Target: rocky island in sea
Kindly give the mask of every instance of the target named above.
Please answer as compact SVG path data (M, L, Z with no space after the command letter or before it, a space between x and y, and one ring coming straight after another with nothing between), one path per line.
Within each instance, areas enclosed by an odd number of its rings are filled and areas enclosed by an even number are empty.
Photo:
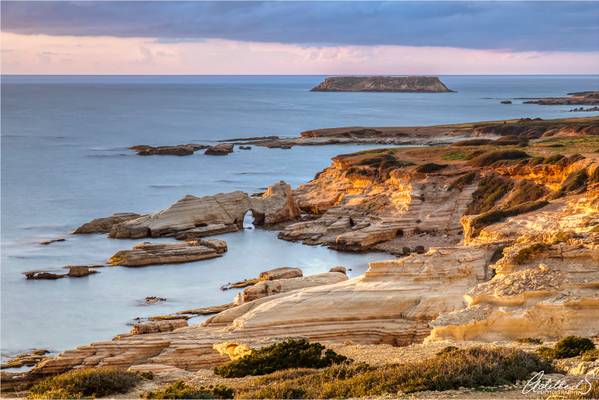
M405 92L436 93L453 92L438 77L428 76L339 76L335 77L329 77L319 84L310 90L314 92Z
M36 365L26 373L3 373L2 386L14 390L26 388L44 393L44 379L61 373L62 380L81 373L108 380L117 370L133 382L123 390L156 390L147 396L158 396L164 391L201 392L210 397L273 398L303 398L350 397L465 388L472 376L481 382L492 372L494 377L487 383L512 394L519 393L531 374L540 370L557 373L557 377L574 383L583 374L599 371L599 363L593 340L599 329L599 124L599 117L550 120L526 119L438 126L432 130L454 134L452 142L437 146L383 148L335 156L330 166L296 189L280 181L258 197L236 192L201 197L187 196L166 209L150 215L127 214L127 218L106 217L85 225L84 233L101 232L116 238L175 237L182 245L170 245L168 252L201 245L225 257L226 243L196 242L197 238L239 229L246 210L253 210L258 225L280 230L279 238L346 251L383 251L389 253L388 261L371 262L367 273L348 280L345 268L336 267L322 274L305 276L296 268L278 268L227 286L245 289L229 304L148 318L112 340L79 347L54 356L23 355L19 358ZM405 371L437 375L418 387ZM363 128L375 137L380 132L402 132L402 128ZM159 263L165 254L144 254L144 264ZM200 324L188 324L189 317L200 314L214 314ZM298 353L317 357L306 359L291 356ZM441 368L448 379L440 379L436 373ZM329 373L343 376L330 381ZM424 138L432 132L423 128Z

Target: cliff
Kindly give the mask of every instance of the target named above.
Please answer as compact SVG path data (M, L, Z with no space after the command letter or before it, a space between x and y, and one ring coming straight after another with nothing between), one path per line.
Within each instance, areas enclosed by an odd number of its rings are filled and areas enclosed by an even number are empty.
M311 91L332 92L416 92L433 93L452 92L438 77L420 76L407 76L403 77L383 76L341 76L327 78L318 85L311 89Z

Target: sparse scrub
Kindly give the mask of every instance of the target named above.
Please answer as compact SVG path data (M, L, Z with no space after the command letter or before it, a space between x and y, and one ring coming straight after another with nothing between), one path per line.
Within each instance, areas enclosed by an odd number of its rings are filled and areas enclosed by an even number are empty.
M520 343L527 344L539 345L543 343L543 340L539 338L534 338L528 337L530 338L521 338L516 340Z
M459 177L452 181L448 187L449 192L450 191L454 189L462 190L465 186L472 184L474 180L477 176L476 172L472 171L471 171Z
M534 354L527 353L517 349L499 348L495 349L473 348L463 350L451 348L429 359L396 365L376 367L362 367L358 365L342 365L326 368L314 374L277 382L272 380L266 385L258 388L254 386L237 394L242 398L342 398L396 395L400 392L409 393L427 390L448 390L463 387L497 386L511 383L528 378L531 373L542 370L546 372L552 371L551 364Z
M139 382L140 376L135 373L113 368L91 368L87 369L74 370L55 376L47 378L32 386L28 393L28 397L34 399L76 399L97 397L101 397L119 393L122 394L127 392Z
M230 388L220 385L204 387L194 387L182 381L178 381L156 390L144 393L142 398L147 399L231 399L234 395L234 391Z
M331 365L350 361L345 357L340 355L329 349L325 350L324 346L319 343L311 343L304 339L288 339L288 340L268 346L262 348L240 358L229 362L215 368L214 372L219 375L225 377L241 377L251 375L262 375L285 369L294 368L320 368L327 367Z
M530 157L528 154L523 151L517 150L497 150L486 152L470 160L470 164L477 167L482 167L489 166L498 161L507 160L513 160L522 159Z
M524 203L517 206L506 209L489 211L476 216L470 221L471 233L471 237L475 237L479 235L480 230L489 225L503 221L506 218L537 210L549 204L545 199L532 202Z
M443 169L447 167L447 165L443 164L430 163L426 163L421 165L416 168L416 171L420 173L431 173L436 172Z

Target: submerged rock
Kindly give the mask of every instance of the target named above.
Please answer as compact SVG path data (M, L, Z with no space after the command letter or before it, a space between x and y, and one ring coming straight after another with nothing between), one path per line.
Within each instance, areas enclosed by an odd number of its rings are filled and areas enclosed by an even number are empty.
M183 263L218 257L222 256L227 250L226 242L221 240L198 240L196 241L188 241L181 243L166 244L145 242L134 246L131 250L121 250L114 254L107 262L111 265L117 265L129 267L137 267L150 265Z
M63 242L67 240L64 238L57 238L55 239L51 239L43 241L40 242L41 245L48 245L59 242Z
M115 225L131 220L141 217L142 215L134 213L116 213L109 217L98 218L91 221L82 225L73 232L75 234L83 234L104 233L108 233Z
M149 305L154 304L156 304L162 302L164 302L168 299L164 298L155 296L147 296L149 297L145 297L144 302Z
M226 155L233 152L234 145L231 143L219 143L219 144L212 146L208 147L205 151L204 154L209 155Z

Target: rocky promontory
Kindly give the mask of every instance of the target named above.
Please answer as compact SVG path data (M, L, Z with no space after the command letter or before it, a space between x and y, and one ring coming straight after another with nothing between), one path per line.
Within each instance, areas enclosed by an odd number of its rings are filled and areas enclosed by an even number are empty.
M599 105L599 91L584 91L582 92L578 92L568 93L568 97L551 97L535 99L524 101L525 104L553 105Z
M336 77L329 77L310 90L316 92L410 92L433 93L453 92L437 77L427 76L404 76L400 77L394 76L340 76Z

